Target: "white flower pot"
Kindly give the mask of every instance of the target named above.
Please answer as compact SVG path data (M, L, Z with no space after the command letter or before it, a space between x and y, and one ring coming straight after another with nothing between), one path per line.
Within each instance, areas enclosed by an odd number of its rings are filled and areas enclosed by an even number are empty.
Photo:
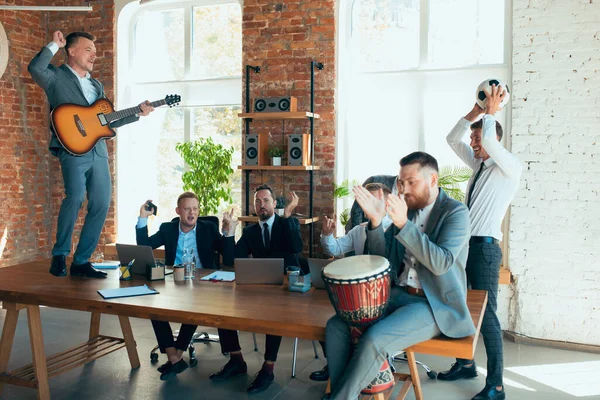
M271 160L271 165L274 166L281 166L281 157L272 157Z

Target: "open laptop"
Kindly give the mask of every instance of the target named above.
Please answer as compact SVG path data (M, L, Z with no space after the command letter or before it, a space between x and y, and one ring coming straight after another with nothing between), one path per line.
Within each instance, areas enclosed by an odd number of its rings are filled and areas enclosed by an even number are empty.
M308 258L307 260L309 268L313 286L318 289L326 289L321 273L323 268L331 262L335 260L331 259Z
M116 248L119 260L122 265L127 265L131 260L135 259L130 271L133 274L146 275L146 266L149 265L155 266L155 261L153 251L150 246L135 245L121 244L117 243Z
M284 281L284 258L234 258L235 278L236 285L249 284L269 284L282 285Z

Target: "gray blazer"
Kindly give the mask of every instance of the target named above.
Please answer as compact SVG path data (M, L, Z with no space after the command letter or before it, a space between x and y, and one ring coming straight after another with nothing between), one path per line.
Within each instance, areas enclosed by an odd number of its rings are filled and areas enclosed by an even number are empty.
M414 213L410 210L408 216L409 220L401 230L392 224L384 233L381 225L376 229L368 231L368 236L370 253L385 256L391 264L395 278L401 275L405 250L407 247L418 261L416 268L422 286L432 310L437 324L443 334L451 338L459 338L474 334L475 330L466 301L467 286L465 269L467 260L470 234L469 212L464 204L452 199L441 189L431 212L424 234L410 221Z
M46 93L50 106L50 111L59 105L67 103L83 106L88 106L89 104L84 95L80 82L70 69L64 64L58 67L54 66L50 62L53 56L52 51L44 46L41 51L34 57L28 66L28 70L34 80ZM108 154L106 144L104 140L100 140L95 146L94 151L101 157L107 158ZM50 141L49 148L53 155L57 155L58 151L62 147L53 131ZM131 116L113 122L109 125L113 128L119 127L129 123L137 121L139 117ZM98 80L91 78L92 83L96 86L99 92L99 98L105 98L104 87Z
M359 204L354 200L350 213L350 219L345 227L346 234L354 227L368 220L364 217L364 213ZM370 183L381 183L388 187L391 191L397 177L398 176L382 175L376 175L370 177L366 179L362 186L364 186Z

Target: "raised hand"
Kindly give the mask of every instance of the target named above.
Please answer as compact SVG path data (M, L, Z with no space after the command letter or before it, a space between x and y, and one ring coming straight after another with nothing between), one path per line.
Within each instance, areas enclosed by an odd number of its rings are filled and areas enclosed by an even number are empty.
M222 231L226 232L226 236L232 236L235 234L235 230L240 220L234 219L234 213L235 209L233 206L232 208L229 212L225 211L223 214Z
M146 200L148 201L144 202L140 208L140 218L147 218L154 213L152 209L148 210L150 211L146 210L146 208L151 201L152 203L152 200Z
M63 48L66 44L66 40L63 35L61 31L55 31L53 34L53 36L52 41L57 44L59 48Z
M370 221L373 228L378 227L386 213L385 204L383 197L383 193L380 193L381 199L374 196L365 188L361 186L354 186L353 191L355 199L362 209L365 215Z
M324 220L322 228L322 234L326 236L327 236L331 235L335 233L336 229L337 218L335 214L334 213L333 218L330 218L326 216L324 216Z
M387 198L386 207L387 213L390 218L395 226L402 230L407 221L407 214L408 208L403 195L398 196L391 194Z
M290 201L286 207L284 209L284 218L286 218L290 217L297 206L299 202L299 197L294 193L296 192L292 191L290 193Z
M485 111L476 103L475 103L472 109L465 117L465 119L471 122L474 122L479 119L479 118Z
M487 99L486 102L486 108L485 113L488 114L493 115L497 112L501 110L500 105L506 94L505 89L501 86L497 86L494 84L491 88L491 93L489 93L484 89L485 94Z

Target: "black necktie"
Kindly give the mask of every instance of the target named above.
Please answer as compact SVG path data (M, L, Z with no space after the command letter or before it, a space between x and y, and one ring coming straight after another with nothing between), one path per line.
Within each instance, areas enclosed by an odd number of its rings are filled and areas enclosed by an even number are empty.
M469 188L468 194L467 205L470 210L471 204L471 202L473 198L473 191L475 187L475 185L481 174L484 168L485 164L486 163L482 162L481 163L480 167L473 180Z
M265 222L263 225L263 236L265 249L268 251L271 247L270 239L270 235L267 222L266 224Z
M370 254L369 252L368 235L368 226L365 226L365 233L366 237L365 240L363 253L364 255L368 255Z

